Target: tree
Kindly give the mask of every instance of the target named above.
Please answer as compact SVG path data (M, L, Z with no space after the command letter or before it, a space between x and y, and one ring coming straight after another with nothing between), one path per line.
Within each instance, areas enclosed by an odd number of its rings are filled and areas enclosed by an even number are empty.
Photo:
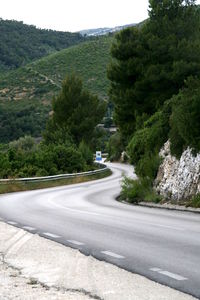
M122 133L128 140L133 133L137 126L137 122L141 123L156 111L162 108L164 102L178 92L184 85L184 81L190 76L200 76L200 44L199 40L200 32L200 21L199 19L200 11L193 0L184 1L180 0L150 0L149 20L140 28L129 28L121 32L117 35L111 51L113 60L108 70L108 76L111 81L110 96L115 105L115 119Z
M189 146L196 152L200 152L200 80L193 78L189 78L186 83L186 87L180 91L178 95L174 96L172 100L173 102L172 110L172 114L170 120L171 129L170 132L171 150L173 154L177 156L181 156L182 152Z
M98 97L91 94L86 90L83 89L82 81L74 75L73 75L66 78L63 83L61 92L53 101L53 121L56 126L62 128L67 128L69 133L73 138L77 145L83 140L86 142L90 141L95 127L102 119L105 113L105 103L99 100Z

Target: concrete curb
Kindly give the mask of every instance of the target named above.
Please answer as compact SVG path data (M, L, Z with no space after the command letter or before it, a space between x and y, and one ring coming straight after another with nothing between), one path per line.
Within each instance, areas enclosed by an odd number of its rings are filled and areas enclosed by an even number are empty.
M162 209L173 210L185 212L189 212L196 213L200 214L200 208L195 208L182 206L170 204L161 204L151 203L141 202L137 205L144 207L157 208Z
M200 208L195 208L182 206L178 205L168 204L158 204L151 202L139 202L138 204L130 203L124 200L118 200L119 196L115 200L123 203L127 205L135 206L139 207L138 206L150 208L155 208L169 210L179 211L184 212L188 212L200 214Z

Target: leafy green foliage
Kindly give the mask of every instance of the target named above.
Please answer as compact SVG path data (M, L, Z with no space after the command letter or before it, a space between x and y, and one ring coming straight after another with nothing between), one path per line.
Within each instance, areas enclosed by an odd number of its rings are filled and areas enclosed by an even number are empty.
M162 110L157 112L153 115L146 121L144 123L143 128L137 130L130 141L127 149L132 163L136 166L136 170L138 171L138 175L147 176L153 179L155 178L157 169L158 169L159 163L158 153L160 149L167 140L168 138L168 134L170 129L169 124L169 120L171 113L171 105L172 107L171 101L167 101Z
M118 161L120 159L121 155L122 152L124 148L123 149L123 144L121 134L118 132L117 132L111 136L107 144L108 158L109 156L110 161Z
M79 148L78 148L87 165L90 166L93 164L93 153L87 144L83 141L81 141L80 145L79 143Z
M195 151L200 151L200 117L199 80L191 78L200 78L200 9L195 4L196 0L164 0L160 1L150 0L149 19L139 28L129 28L117 34L111 50L112 60L108 70L108 77L111 81L110 98L115 106L115 120L120 130L123 139L128 146L128 153L139 177L138 181L131 181L125 180L122 194L131 201L137 202L141 199L151 198L153 183L160 163L159 150L170 137L172 153L180 156L186 146L191 146Z
M194 5L194 1L168 0L164 1L151 0L150 3L150 19L140 28L130 28L123 31L117 35L111 51L113 60L108 71L108 76L111 82L110 96L115 105L115 119L123 135L129 140L136 128L136 118L144 114L150 116L158 110L162 109L163 103L179 92L179 89L183 87L185 79L191 76L200 76L200 58L199 54L200 50L200 22L199 18L200 14L200 10Z
M25 66L18 68L17 70L8 72L0 75L0 100L23 100L31 99L42 102L51 102L52 97L59 92L63 81L67 74L69 75L74 72L82 78L84 87L96 94L101 98L107 98L107 91L109 84L106 74L107 65L110 59L109 51L112 43L113 37L100 37L93 40L56 52Z
M191 200L187 205L187 206L196 208L200 208L200 194L196 194L198 195L194 195Z
M72 138L70 134L69 133L69 129L65 126L59 127L53 120L53 118L49 118L46 125L46 128L43 133L44 144L48 145L55 144L71 144L72 142Z
M158 203L160 201L160 197L152 190L151 181L147 178L137 179L135 180L125 177L122 184L122 189L120 197L123 200L125 200L131 203L133 203L137 204L142 201L150 202L154 202Z
M4 20L0 19L0 33L1 31L0 40L0 66L5 69L13 68L21 66L33 60L40 58L49 54L50 53L66 48L70 46L81 42L86 39L78 33L61 32L57 31L37 29L35 26L31 26L23 24L23 22Z
M189 146L195 150L196 152L200 151L200 83L199 79L190 78L187 82L187 87L182 90L179 94L172 99L173 103L172 114L170 119L170 123L171 127L170 133L171 149L172 153L179 157L187 146Z
M57 126L63 128L68 128L69 133L73 138L77 145L83 140L89 142L92 138L95 126L101 121L105 113L105 105L103 101L99 101L98 97L91 94L86 90L83 89L82 82L79 78L74 75L68 77L64 80L61 92L53 101L53 123Z
M93 152L94 154L97 150L98 151L106 152L107 150L107 143L109 142L111 134L110 133L110 132L101 127L99 127L97 126L94 130L93 138L91 140L90 145Z
M8 149L0 149L0 178L19 177L27 177L53 175L63 173L70 173L83 171L87 170L92 166L87 164L91 162L91 161L85 159L80 150L73 144L69 142L65 144L51 144L47 145L43 143L37 145L31 137L25 137L13 142L8 145Z
M62 82L66 75L75 72L83 78L83 86L103 99L107 99L108 80L106 76L106 67L109 60L109 51L113 37L102 37L94 40L83 43L55 53L35 62L6 73L0 74L0 121L2 128L0 135L0 142L8 142L26 134L30 134L34 136L41 136L41 133L45 126L48 113L51 109L51 102L53 97L58 94L62 86ZM27 111L24 115L23 119L18 117L27 107ZM13 127L17 130L9 129L13 123ZM29 110L32 104L35 108ZM23 122L27 124L23 127Z
M31 101L22 101L18 102L14 101L0 103L0 128L1 126L0 135L0 143L6 143L10 141L15 140L22 136L26 135L30 135L34 137L38 137L41 136L41 131L44 130L46 121L48 117L49 106L40 104L30 100Z

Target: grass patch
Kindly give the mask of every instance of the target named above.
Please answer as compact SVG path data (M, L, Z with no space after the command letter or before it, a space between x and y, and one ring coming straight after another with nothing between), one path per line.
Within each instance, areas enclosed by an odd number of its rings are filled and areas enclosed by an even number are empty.
M0 183L0 194L9 193L15 192L32 190L48 188L61 186L86 182L101 179L109 176L113 173L109 170L105 170L105 172L88 176L82 176L74 178L61 179L57 180L40 182L26 182L28 183L22 182L2 183Z

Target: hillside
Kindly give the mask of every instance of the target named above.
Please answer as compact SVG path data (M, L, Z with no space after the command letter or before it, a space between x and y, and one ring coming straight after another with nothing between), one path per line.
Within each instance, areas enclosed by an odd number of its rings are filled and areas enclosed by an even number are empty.
M26 134L30 134L36 137L41 135L41 131L44 129L48 113L51 109L51 103L53 96L60 91L62 82L66 75L73 72L81 76L84 86L88 88L91 92L98 94L102 99L107 97L107 91L109 83L106 74L107 65L110 59L109 52L113 37L104 36L57 52L18 69L0 75L0 109L1 107L0 120L1 131L0 138L0 143L16 139Z
M26 64L27 63L45 56L51 53L68 47L79 43L85 40L85 39L82 35L78 33L60 32L51 30L47 30L39 29L34 26L27 25L22 22L6 20L0 19L0 71L8 69L12 69Z
M0 101L11 100L20 100L29 99L51 102L53 95L60 90L61 84L66 75L72 72L74 72L82 77L84 86L94 93L98 94L101 98L105 98L107 94L108 82L106 75L106 71L109 60L109 52L113 37L105 37L101 37L91 41L82 43L78 45L59 51L16 70L0 76Z

